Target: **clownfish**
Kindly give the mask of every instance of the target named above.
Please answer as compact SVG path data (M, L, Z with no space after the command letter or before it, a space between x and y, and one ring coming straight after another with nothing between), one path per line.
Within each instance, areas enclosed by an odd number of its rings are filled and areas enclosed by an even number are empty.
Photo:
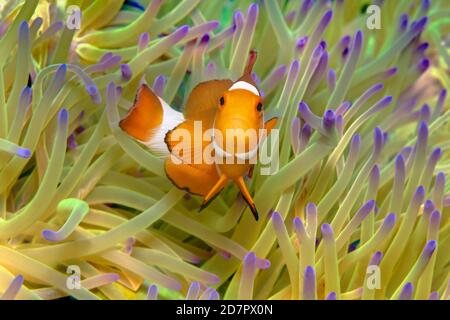
M121 129L155 153L165 157L164 167L167 176L175 186L192 194L202 196L203 200L200 210L207 206L225 187L231 180L236 184L257 221L259 216L254 202L245 184L244 177L251 174L254 164L250 160L255 159L259 147L264 138L275 127L277 120L276 116L264 122L264 110L262 97L251 75L257 52L252 51L243 75L235 82L229 79L212 80L199 83L193 89L188 98L183 112L176 111L144 84L139 88L133 105L119 124ZM196 148L200 145L193 139L187 141L184 149L185 155L174 152L178 145L183 142L182 133L188 132L195 138L196 123L201 122L202 133L208 130L212 134L201 137L200 149ZM212 162L204 161L196 162L187 160L197 156L198 151L202 152L209 147L216 160ZM227 139L243 139L242 149L237 149L237 145L231 144L231 150ZM251 139L247 132L257 132L256 139ZM231 131L231 135L226 134Z

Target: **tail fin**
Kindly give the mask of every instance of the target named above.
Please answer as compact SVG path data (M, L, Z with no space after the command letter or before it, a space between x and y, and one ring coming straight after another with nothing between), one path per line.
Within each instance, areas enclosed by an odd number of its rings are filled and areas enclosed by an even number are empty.
M160 126L163 120L164 113L162 103L158 97L147 85L143 84L139 89L132 107L126 116L119 123L120 128L134 138L143 142L149 141L154 133L156 128Z
M128 134L147 146L154 154L161 156L167 156L169 152L164 141L167 132L175 127L184 120L183 114L173 109L164 101L159 97L144 83L139 89L132 107L126 116L119 123L120 128Z

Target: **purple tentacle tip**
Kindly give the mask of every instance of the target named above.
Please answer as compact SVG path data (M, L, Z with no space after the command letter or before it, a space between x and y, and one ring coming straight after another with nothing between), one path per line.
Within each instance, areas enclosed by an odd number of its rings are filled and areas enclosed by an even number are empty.
M247 253L244 259L244 263L247 264L251 265L255 263L256 261L256 256L254 252L251 252Z
M372 257L370 261L370 265L379 265L381 261L383 255L381 251L377 251Z
M207 23L209 27L213 30L214 30L220 26L220 22L217 20L212 20Z
M417 70L421 73L425 72L429 67L430 65L430 60L427 58L423 58L425 59L421 59L417 65Z
M428 127L426 121L422 121L419 123L418 132L418 140L422 142L426 139L427 139L428 135Z
M148 32L145 32L141 34L139 38L139 44L142 48L143 47L147 46L150 40L150 36Z
M331 292L326 296L325 300L336 300L337 298L337 296L335 292Z
M263 259L257 258L256 260L256 264L257 268L258 268L262 270L268 269L271 265L271 262L267 259Z
M305 269L305 278L308 277L308 278L311 277L315 277L315 271L313 266L307 266Z
M435 148L432 152L430 156L431 161L435 163L441 158L442 154L442 149L438 147L436 148Z
M290 69L290 73L294 74L298 73L300 66L300 64L298 60L294 60L291 64Z
M422 0L421 6L421 10L424 12L427 12L429 10L430 4L430 0Z
M26 86L25 86L20 95L21 102L22 102L26 105L28 105L31 101L32 93L32 89L30 87Z
M42 230L42 237L48 241L57 241L57 239L58 233L54 231L46 229L48 230Z
M395 160L395 164L396 172L404 172L405 170L405 163L404 158L402 154L398 154Z
M211 293L209 297L209 300L219 300L220 298L220 296L218 292L214 289L213 290L212 288Z
M185 37L188 33L189 31L189 27L188 25L184 25L175 30L172 34L176 42L177 41L178 41Z
M305 268L304 275L304 283L303 287L304 291L304 299L307 300L311 300L315 298L315 287L316 277L314 268L312 266L308 266Z
M90 96L93 102L97 104L100 104L101 102L101 96L98 90L97 86L93 85L88 85L86 88L86 90Z
M67 145L70 150L76 149L77 145L76 141L75 136L76 135L73 134L69 135L69 136L67 140Z
M132 72L130 66L127 64L121 64L120 67L122 77L125 81L129 81L130 80L132 76Z
M209 34L204 34L206 35L203 35L200 41L200 45L205 45L209 43L210 39L210 38Z
M303 229L304 226L302 221L300 217L295 217L293 220L293 224L295 229Z
M416 50L417 50L418 53L422 53L428 49L429 45L429 43L427 42L423 42L425 43L422 43L418 46Z
M68 113L67 109L64 108L60 110L59 113L58 117L60 125L61 124L67 124L68 120Z
M100 58L99 63L103 63L112 58L113 57L113 53L111 52L107 52Z
M342 54L342 58L346 59L348 56L350 51L351 50L347 47L343 49Z
M361 207L360 211L363 216L367 215L369 213L374 209L375 205L375 200L369 200L368 202Z
M342 37L339 44L341 49L348 47L351 41L351 37L350 35L346 35Z
M258 4L254 3L252 3L248 8L247 15L248 13L248 19L250 20L252 20L256 19L257 16L259 11L259 7Z
M307 139L309 139L312 133L312 128L309 124L305 124L302 129L301 132L301 134L302 138Z
M328 239L332 239L333 235L333 231L331 225L327 224L322 224L321 229L322 234L324 238Z
M351 147L355 149L359 149L361 142L361 138L360 134L357 134L353 136L351 143Z
M378 105L381 107L379 108L383 108L387 106L392 102L393 98L392 96L387 96L383 98Z
M331 20L333 16L333 12L332 10L328 10L323 16L320 22L319 26L323 28L324 28L328 25Z
M55 79L59 79L57 80L62 81L64 78L66 74L67 70L67 65L65 64L61 64L57 69L55 73Z
M282 224L283 222L283 220L281 216L278 212L276 212L276 211L272 213L271 217L273 224L278 225Z
M328 86L332 89L334 89L336 82L336 74L334 70L333 69L329 69L327 77Z
M390 213L385 219L383 222L383 227L384 225L387 229L391 229L394 226L396 221L396 217L395 213Z
M149 286L147 294L147 297L150 299L156 299L158 294L158 290L157 286L153 284L154 285Z
M298 110L300 114L301 115L305 113L309 113L310 111L309 107L308 106L305 102L301 101L299 104Z
M427 257L430 257L432 255L435 250L437 246L437 242L435 240L431 240L429 241L428 241L423 250L423 254Z
M317 45L313 52L312 57L313 59L317 59L321 57L324 51L324 50L320 44L318 45Z
M354 44L353 46L354 50L360 50L362 45L363 39L363 34L361 30L358 30L355 35Z
M410 300L412 297L414 288L412 284L412 283L409 282L405 284L400 293L398 299L401 300Z
M433 226L438 226L440 222L441 218L441 215L439 211L437 210L435 210L431 213L430 218L430 224Z
M440 299L439 294L439 292L434 291L436 292L431 292L429 296L429 300L438 300Z
M382 147L384 143L383 134L382 130L378 127L377 126L374 130L374 154L378 154L381 150Z
M420 112L420 117L423 121L428 122L430 120L431 114L431 109L428 104L424 104L421 109Z
M429 199L427 199L424 204L424 214L428 215L429 213L430 215L432 211L433 211L435 207L433 201Z
M311 203L308 203L306 207L306 211L307 215L313 215L317 214L317 208L314 203L310 202Z
M334 111L330 109L329 109L324 112L323 122L324 128L329 130L330 129L333 127L336 119Z
M376 84L372 87L369 89L371 93L375 93L384 88L384 84L382 83L378 83ZM392 96L391 99L392 101Z
M396 74L398 70L398 68L396 67L392 67L388 69L387 69L384 74L385 77L388 78Z
M400 31L404 31L407 28L408 24L408 18L409 20L408 14L404 13L400 16L400 25L399 27Z
M307 43L308 39L308 37L306 36L299 38L296 43L296 49L300 50L304 48Z
M413 24L411 24L411 29L414 34L419 33L423 31L426 24L427 24L428 18L428 17L424 16L426 17L424 17L417 21L413 22Z
M22 38L28 38L29 34L29 28L28 23L27 21L23 21L20 23L19 30L19 37Z
M26 148L24 148L20 147L16 149L16 153L19 157L24 158L30 158L31 154L32 154L30 150Z
M419 186L416 190L414 194L414 200L420 203L423 201L425 194L425 188L423 186Z

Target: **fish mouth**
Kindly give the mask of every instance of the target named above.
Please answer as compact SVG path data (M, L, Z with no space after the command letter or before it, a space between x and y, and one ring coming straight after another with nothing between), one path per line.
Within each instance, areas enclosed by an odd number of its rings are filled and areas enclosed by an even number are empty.
M258 151L263 139L257 139L259 140L256 146L252 149L246 152L236 153L231 153L225 150L216 143L214 131L219 129L215 129L215 121L212 127L211 141L213 148L215 151L217 156L224 158L235 158L241 161L248 161L254 159L257 155ZM230 117L229 120L236 120L242 123L246 124L248 122L240 117Z
M240 128L244 129L247 128L253 128L254 126L253 121L250 121L241 117L233 116L229 117L226 117L228 118L226 119L236 125L232 127L237 129ZM261 126L261 123L260 124Z
M236 158L239 160L244 161L254 159L257 155L258 150L259 148L259 144L254 148L251 150L247 152L241 153L230 153L225 150L219 146L216 142L214 138L212 140L212 145L215 151L219 157L226 158Z
M258 143L254 148L246 152L236 153L231 153L225 150L217 144L214 133L214 129L213 132L211 136L211 141L213 148L215 151L217 156L224 158L235 158L239 160L244 161L255 159L257 155L261 142L261 139Z

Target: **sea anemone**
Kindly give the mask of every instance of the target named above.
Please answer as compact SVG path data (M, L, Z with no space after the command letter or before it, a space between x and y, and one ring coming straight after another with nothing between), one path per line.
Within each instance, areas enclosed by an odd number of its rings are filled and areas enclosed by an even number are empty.
M0 1L0 296L4 299L54 299L68 296L79 299L448 299L450 295L450 182L450 135L448 90L450 86L449 18L450 8L447 0L383 1L304 0L294 1L251 1L73 0ZM266 111L279 116L277 150L273 150L270 174L261 174L263 165L258 165L248 183L261 216L256 222L234 186L229 186L204 211L197 212L202 200L176 188L165 175L162 157L152 154L120 129L117 123L130 108L140 83L149 83L163 99L180 111L194 85L206 80L226 78L237 79L245 69L248 52L253 49L259 53L253 76L263 94Z

